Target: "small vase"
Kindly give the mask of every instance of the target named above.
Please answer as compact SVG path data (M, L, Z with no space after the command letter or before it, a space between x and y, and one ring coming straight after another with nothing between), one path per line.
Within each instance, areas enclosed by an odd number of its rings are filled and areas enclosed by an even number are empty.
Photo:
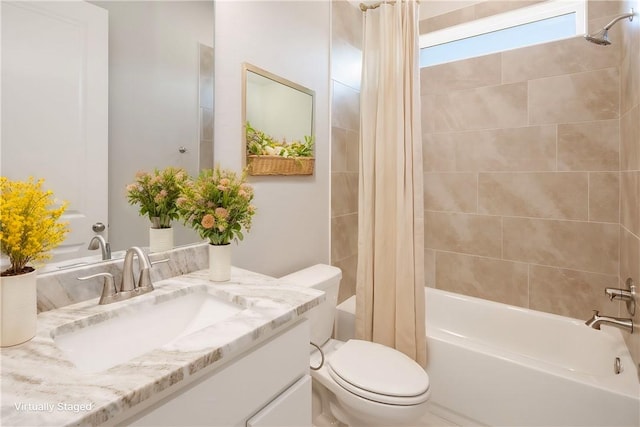
M171 227L169 228L150 228L149 231L149 251L153 253L167 251L173 249L174 241L173 228Z
M31 339L35 336L37 324L37 300L36 281L37 275L35 270L31 272L15 276L0 276L0 347L7 347L23 343Z
M209 244L209 280L217 282L221 282L230 280L231 254L231 244L221 245L217 245Z

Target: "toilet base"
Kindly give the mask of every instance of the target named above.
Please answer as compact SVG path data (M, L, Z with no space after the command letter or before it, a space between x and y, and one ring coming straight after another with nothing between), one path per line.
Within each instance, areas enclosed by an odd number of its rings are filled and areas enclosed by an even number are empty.
M312 423L314 427L348 427L348 425L343 423L333 415L331 404L332 396L330 392L321 384L317 380L313 379L312 382Z

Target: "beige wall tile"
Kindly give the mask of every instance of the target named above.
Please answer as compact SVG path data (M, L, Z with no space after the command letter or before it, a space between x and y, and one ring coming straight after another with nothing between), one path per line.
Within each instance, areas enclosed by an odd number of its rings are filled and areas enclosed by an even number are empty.
M359 131L347 130L346 133L346 140L347 158L346 164L348 172L359 172Z
M640 106L635 106L621 117L620 122L620 150L621 170L640 170Z
M214 167L213 158L213 141L201 141L199 144L199 169L211 169Z
M419 22L419 26L420 34L435 31L452 26L473 20L475 17L475 11L473 6L461 8L432 18L425 19Z
M527 264L446 252L436 252L436 287L440 289L523 307L527 306L528 297Z
M348 214L346 215L338 216L331 219L331 231L332 235L331 252L331 260L332 264L357 254L358 244L358 214Z
M436 255L436 251L430 249L424 248L424 260L425 286L431 287L435 287L436 279L435 275L436 273L435 263Z
M349 173L333 172L331 175L331 194L332 216L336 216L353 213L357 213L358 209L358 173Z
M617 274L619 259L618 255L619 237L618 225L601 223L504 217L503 222L504 246L503 258L512 260L606 274Z
M483 173L479 174L478 193L478 212L484 214L562 219L588 219L588 177L587 173L567 172L545 172L543 173Z
M431 212L425 211L425 247L432 249L493 257L497 258L501 257L501 218L493 216L487 216L466 214Z
M346 130L332 126L331 137L331 172L347 172L347 155Z
M566 124L558 124L558 170L589 171L619 171L619 121L614 119L601 121Z
M350 130L359 130L360 115L359 102L359 92L356 90L337 81L332 81L333 90L332 107L332 126Z
M463 171L549 171L556 169L556 126L540 126L486 130L452 133L450 139L456 144L456 170Z
M425 133L423 136L423 168L425 172L452 171L456 171L456 155L455 136L450 133Z
M627 278L631 277L637 285L640 285L640 237L634 235L627 229L621 226L620 229L620 277L622 284Z
M620 277L621 283L628 277L632 277L638 285L640 281L640 237L636 229L635 236L625 224L629 223L634 224L633 211L639 210L640 196L634 197L632 193L633 187L638 185L637 175L640 168L640 111L639 105L640 101L640 27L628 23L619 26L623 33L622 41L623 47L623 59L621 67L621 110L624 114L621 120L621 168L625 171L635 170L636 179L633 172L622 172L623 188L621 192L622 202L621 248ZM640 310L636 309L634 320L635 329L633 334L623 334L628 347L636 364L640 365ZM624 1L623 11L633 7L640 10L640 3L636 0Z
M606 18L608 19L623 12L622 6L624 2L612 0L588 0L588 20L599 18Z
M361 11L353 6L346 0L332 0L332 41L344 41L358 48L362 48L362 29L363 15Z
M356 90L360 90L362 63L362 50L343 40L335 40L332 44L331 78Z
M424 173L424 205L426 210L458 212L475 213L477 209L477 174L473 173Z
M640 28L626 21L619 24L622 35L617 41L622 45L622 60L620 66L621 92L621 111L626 112L640 103ZM636 2L636 9L638 5Z
M589 174L589 221L595 221L619 223L619 191L620 187L619 180L619 172L594 172Z
M486 17L506 12L516 9L526 7L546 0L514 0L510 1L494 0L490 1L485 1L474 5L475 19Z
M619 77L617 68L608 68L602 70L538 79L529 81L529 119L532 124L559 123L613 119L619 116L619 92L618 87Z
M458 91L442 94L426 95L422 96L422 116L423 132L482 129L512 127L519 127L527 124L527 83L517 83L513 84L478 88L470 90Z
M591 316L593 310L599 310L606 313L611 311L613 304L604 295L604 288L613 286L617 281L617 275L606 275L559 268L530 265L529 284L530 299L529 300L530 308L537 310L585 320Z
M348 71L360 67L362 39L362 13L347 2L334 0L332 4L332 112L332 179L331 201L332 206L331 233L331 262L343 271L339 297L340 302L355 292L355 282L357 259L357 229L358 225L357 204L358 139L359 131L359 95L360 77L358 72Z
M621 174L621 224L635 235L640 236L640 171L623 171Z
M536 45L507 51L502 54L503 59L502 66L503 83L517 82L553 76L603 69L617 65L620 61L619 49L604 49L600 46L585 41L583 37L579 36L574 38Z
M420 71L421 83L421 94L447 93L451 91L470 89L479 87L499 85L501 82L501 54L493 54L422 68Z
M356 293L357 260L357 254L331 264L342 270L342 279L341 279L338 297L338 303L342 302Z

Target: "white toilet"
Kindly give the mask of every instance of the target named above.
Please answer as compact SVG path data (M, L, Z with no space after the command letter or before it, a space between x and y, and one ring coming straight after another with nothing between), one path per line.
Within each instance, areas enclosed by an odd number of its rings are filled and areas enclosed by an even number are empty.
M341 270L333 266L319 264L280 278L290 284L323 290L327 300L307 313L311 329L311 342L319 346L324 354L324 362L320 369L311 371L315 399L319 398L323 413L329 412L340 421L350 426L393 426L412 425L425 414L430 393L429 378L424 369L413 360L397 350L375 343L353 339L343 342L331 339L334 323L339 286L341 278ZM322 359L320 352L312 347L310 362L312 367L320 366Z

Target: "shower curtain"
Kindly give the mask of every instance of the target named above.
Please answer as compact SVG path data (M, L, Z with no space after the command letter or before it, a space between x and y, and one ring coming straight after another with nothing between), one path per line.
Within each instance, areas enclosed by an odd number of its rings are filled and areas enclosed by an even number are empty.
M410 0L383 3L365 11L361 104L359 190L358 260L356 296L356 338L377 342L398 349L425 367L426 362L424 298L424 225L420 98L418 56L418 3Z

